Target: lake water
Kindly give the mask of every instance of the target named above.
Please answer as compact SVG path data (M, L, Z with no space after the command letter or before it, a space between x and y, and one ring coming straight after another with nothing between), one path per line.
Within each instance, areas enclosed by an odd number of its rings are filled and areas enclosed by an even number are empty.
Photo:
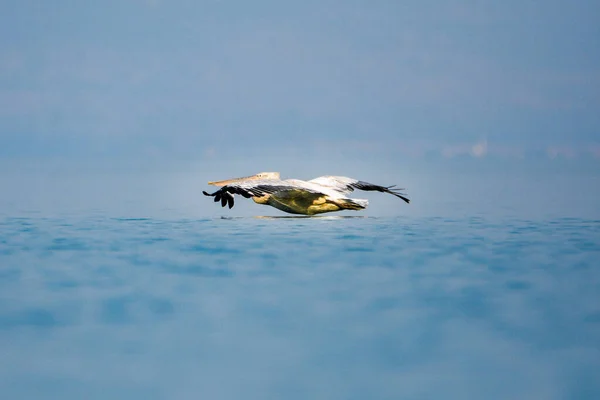
M336 217L300 218L121 219L84 215L59 218L0 218L0 394L2 399L571 399L600 399L600 221L583 219L387 218Z

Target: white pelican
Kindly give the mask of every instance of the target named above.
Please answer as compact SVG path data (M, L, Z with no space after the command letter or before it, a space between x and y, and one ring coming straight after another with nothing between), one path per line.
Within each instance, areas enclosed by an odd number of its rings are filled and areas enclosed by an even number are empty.
M234 195L238 194L246 198L251 198L258 204L269 205L287 213L309 215L344 210L361 210L366 208L369 200L361 199L352 199L345 196L356 189L370 191L377 191L391 194L409 203L409 199L394 185L385 187L346 177L336 176L323 176L307 181L293 179L281 180L279 172L263 172L252 176L219 181L208 182L208 184L222 187L212 194L202 191L205 196L213 196L216 203L220 201L223 207L227 204L231 209L234 204Z

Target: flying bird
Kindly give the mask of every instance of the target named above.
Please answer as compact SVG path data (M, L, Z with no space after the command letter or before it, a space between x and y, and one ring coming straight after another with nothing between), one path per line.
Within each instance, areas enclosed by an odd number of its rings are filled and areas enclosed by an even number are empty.
M363 199L352 199L347 196L356 189L367 191L375 191L392 194L407 203L411 201L396 186L381 186L351 178L339 176L323 176L307 181L292 179L281 180L279 172L263 172L252 176L219 181L208 182L208 184L220 187L215 193L208 193L203 190L204 195L214 197L215 202L221 202L222 207L228 205L231 209L234 204L234 195L240 195L245 198L252 198L255 203L271 206L288 213L295 214L312 215L343 210L361 210L366 208L369 200Z

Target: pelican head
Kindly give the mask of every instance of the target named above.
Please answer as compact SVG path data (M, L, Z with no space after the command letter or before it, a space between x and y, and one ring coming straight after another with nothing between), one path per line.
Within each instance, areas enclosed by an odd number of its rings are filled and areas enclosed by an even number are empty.
M276 179L275 180L280 179L280 172L263 172L250 176L218 181L211 181L207 184L221 187L226 185L243 181Z

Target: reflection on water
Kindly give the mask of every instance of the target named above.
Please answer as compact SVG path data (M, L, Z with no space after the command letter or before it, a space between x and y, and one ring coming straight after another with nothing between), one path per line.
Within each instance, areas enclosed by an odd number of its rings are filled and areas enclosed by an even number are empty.
M329 220L348 219L367 219L369 218L374 219L375 217L364 216L358 215L360 216L336 215L315 215L311 216L305 215L286 215L284 216L256 216L253 218L262 219L304 219L308 218L315 219L325 219ZM230 219L227 217L220 217L224 219Z
M600 221L578 220L525 221L521 220L375 218L336 216L262 217L169 221L148 219L69 218L6 218L0 221L0 392L6 398L104 399L273 398L391 398L600 398L600 304L599 297Z

